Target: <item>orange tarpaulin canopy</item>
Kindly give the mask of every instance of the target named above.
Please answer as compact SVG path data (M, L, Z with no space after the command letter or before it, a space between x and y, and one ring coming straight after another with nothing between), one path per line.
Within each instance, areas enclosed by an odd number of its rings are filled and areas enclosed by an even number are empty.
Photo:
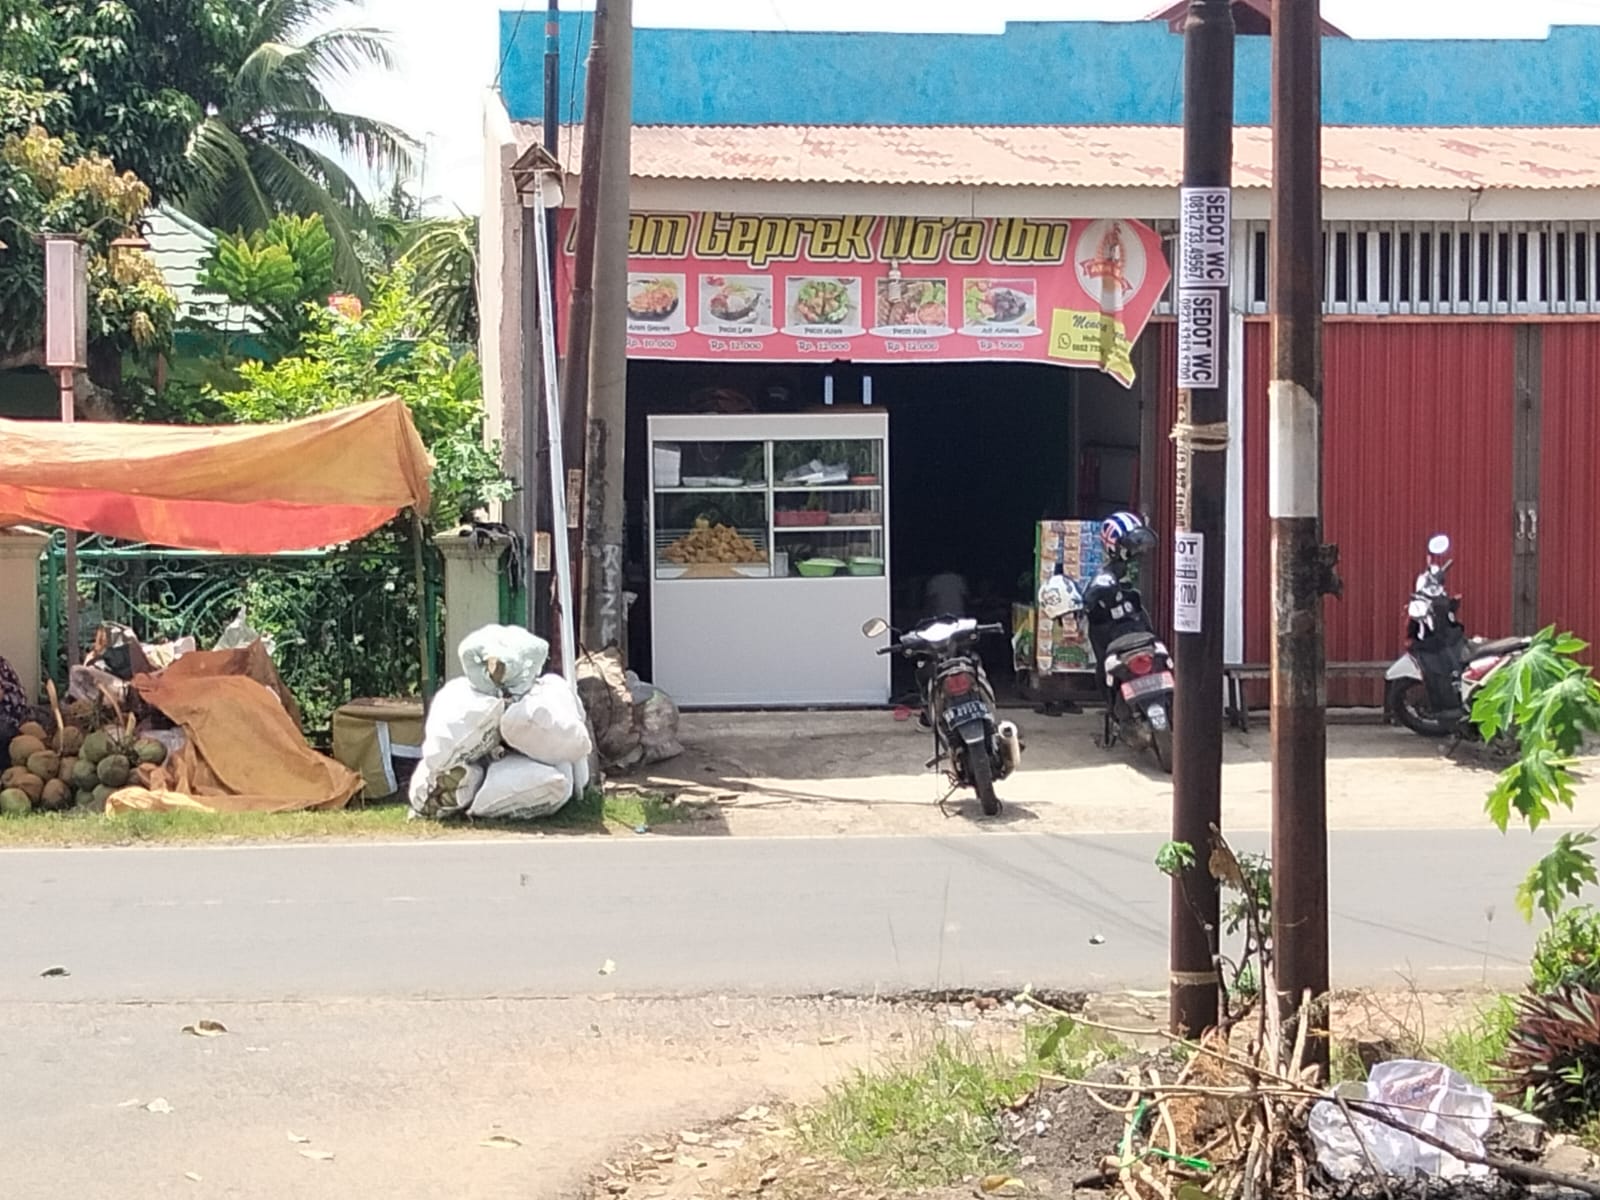
M285 424L200 427L0 420L0 525L44 524L177 548L250 555L312 549L352 540L380 527L406 507L427 511L431 462L403 401L388 398Z

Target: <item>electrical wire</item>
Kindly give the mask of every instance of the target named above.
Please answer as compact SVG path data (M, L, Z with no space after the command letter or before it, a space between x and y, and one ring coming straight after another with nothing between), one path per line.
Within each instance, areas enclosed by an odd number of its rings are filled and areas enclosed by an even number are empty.
M511 51L515 45L522 21L527 13L528 0L522 0L521 6L516 12L509 35L506 37L491 89L498 91Z
M586 8L580 10L576 37L574 41L566 110L566 125L570 129L576 125L576 89L579 64L586 34L586 24L590 10ZM561 164L564 174L569 173L571 163L572 137L562 138L562 160Z

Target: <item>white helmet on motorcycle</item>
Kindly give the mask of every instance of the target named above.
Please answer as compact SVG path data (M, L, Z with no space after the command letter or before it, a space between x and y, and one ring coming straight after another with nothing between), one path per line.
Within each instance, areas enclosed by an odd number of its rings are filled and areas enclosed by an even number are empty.
M1082 610L1082 597L1076 584L1064 575L1056 573L1039 589L1038 600L1040 612L1048 619L1055 620L1074 615Z

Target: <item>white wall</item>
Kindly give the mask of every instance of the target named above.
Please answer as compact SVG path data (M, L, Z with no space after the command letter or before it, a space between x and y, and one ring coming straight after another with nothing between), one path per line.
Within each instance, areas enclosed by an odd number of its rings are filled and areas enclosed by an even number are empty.
M525 363L523 337L523 254L522 209L510 171L519 154L515 135L499 94L491 90L485 94L483 128L483 201L480 231L480 356L482 364L487 440L501 443L501 461L508 475L521 486L526 477L522 457L522 422ZM520 531L520 505L512 501L498 518Z

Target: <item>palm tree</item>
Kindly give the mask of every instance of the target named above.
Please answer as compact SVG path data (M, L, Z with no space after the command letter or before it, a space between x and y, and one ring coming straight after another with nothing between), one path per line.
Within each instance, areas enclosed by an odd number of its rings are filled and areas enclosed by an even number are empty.
M475 344L479 333L477 223L475 217L432 218L417 223L413 237L400 259L415 272L416 293L432 315L434 327L452 342Z
M212 227L233 232L254 232L280 213L321 214L335 241L340 283L359 288L362 273L355 249L355 231L369 217L368 201L337 155L374 169L403 171L409 168L413 141L387 122L335 110L323 90L333 79L366 67L394 68L385 33L370 28L335 28L316 33L328 14L344 6L347 0L250 0L251 26L224 102L206 113L189 141L193 182L179 202L188 215Z

